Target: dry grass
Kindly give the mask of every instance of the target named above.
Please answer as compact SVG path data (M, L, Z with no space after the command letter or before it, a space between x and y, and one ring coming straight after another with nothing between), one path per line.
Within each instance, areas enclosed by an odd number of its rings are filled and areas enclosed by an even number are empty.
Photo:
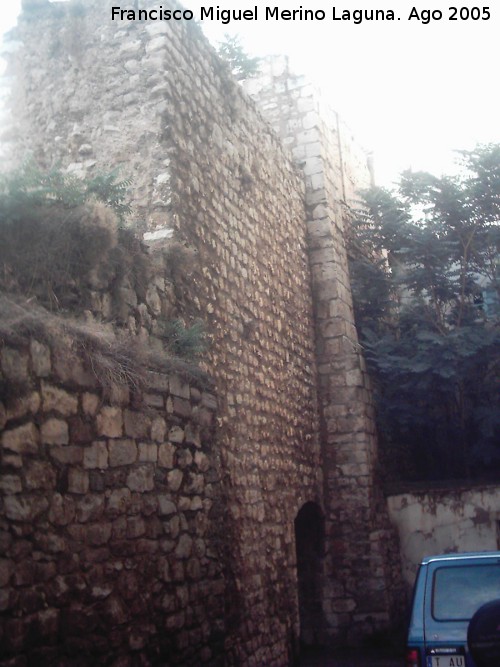
M205 386L209 383L206 376L194 362L159 352L137 338L124 331L115 332L110 325L106 326L95 322L84 322L71 317L49 311L32 300L26 300L4 294L0 296L0 341L11 346L25 345L33 338L46 344L59 355L63 356L68 362L80 362L94 374L99 384L104 388L120 385L126 385L136 390L146 389L148 385L148 372L153 371L168 374L178 374L199 386Z

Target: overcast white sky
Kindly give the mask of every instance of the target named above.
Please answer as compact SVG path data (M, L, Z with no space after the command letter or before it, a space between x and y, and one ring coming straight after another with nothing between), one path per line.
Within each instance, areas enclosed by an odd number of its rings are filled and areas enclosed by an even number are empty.
M378 182L389 185L400 171L408 167L440 173L451 169L454 149L471 148L477 143L500 142L500 87L498 82L500 39L500 3L496 0L483 0L480 9L489 2L490 20L449 20L451 0L427 0L421 4L398 0L379 2L372 0L351 0L335 5L338 16L344 9L393 9L399 21L364 21L357 26L351 21L332 21L332 4L323 0L284 1L280 2L253 0L247 2L219 0L218 7L226 9L259 9L258 20L227 24L205 22L205 31L213 41L227 33L240 35L243 45L251 55L288 54L296 70L309 76L320 86L334 108L338 110L367 149L374 151ZM287 9L322 9L327 13L325 21L266 21L264 15L265 5ZM0 33L12 26L19 11L20 0L0 0ZM408 18L413 7L443 11L442 19L426 24ZM193 10L198 19L201 6L211 6L199 1L185 0L184 4ZM474 1L460 0L456 7L475 8ZM115 5L125 9L133 7L131 0L117 1Z

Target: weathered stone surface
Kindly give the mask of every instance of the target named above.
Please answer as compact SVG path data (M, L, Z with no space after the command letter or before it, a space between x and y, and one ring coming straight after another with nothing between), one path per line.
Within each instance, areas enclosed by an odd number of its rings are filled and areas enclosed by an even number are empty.
M109 495L107 501L107 505L106 509L108 513L114 514L118 514L126 512L131 502L131 491L127 488L113 490Z
M78 408L78 398L64 390L42 382L42 399L43 411L48 412L55 411L64 416L67 416L76 413Z
M158 451L158 464L163 467L171 469L174 465L175 446L169 443L165 443L160 445Z
M138 455L137 444L132 439L121 439L119 440L110 440L108 444L109 452L109 465L113 467L126 465L136 462Z
M53 496L48 517L51 522L59 526L65 526L72 522L75 516L75 506L73 500L58 493Z
M176 557L180 559L185 559L189 558L192 552L193 546L193 540L189 535L183 534L180 538L175 553Z
M52 465L43 461L30 461L26 467L25 474L26 486L27 490L42 489L50 490L55 488L57 476L56 471Z
M4 506L5 516L9 519L22 522L31 521L46 510L48 506L48 502L45 498L33 497L7 496L4 500Z
M138 461L145 463L157 463L158 459L158 445L145 443L140 443L138 447Z
M105 500L104 496L90 493L86 493L83 497L76 500L75 504L77 520L82 523L85 523L90 520L96 520L100 519L103 513L105 504Z
M70 468L68 475L68 490L70 493L81 494L86 494L89 489L89 476L87 472L83 471L78 468Z
M99 436L106 436L112 438L120 438L123 434L123 412L119 407L113 406L104 406L98 414L96 419L97 427L97 432Z
M5 377L13 382L17 383L25 381L28 379L28 363L29 359L27 354L18 350L6 347L3 347L0 353L0 367Z
M164 441L167 430L167 425L164 419L158 416L151 424L151 439L159 443Z
M185 438L185 433L184 429L183 429L178 426L174 426L169 430L168 437L169 441L173 443L182 443Z
M50 375L51 369L51 357L50 348L34 339L32 339L30 343L31 362L34 373L39 377L46 377Z
M83 464L86 469L104 469L108 467L108 450L107 443L102 441L97 441L92 443L89 447L85 447L83 451Z
M84 449L82 447L69 445L70 446L52 446L50 449L50 457L62 464L77 464L82 462L83 460Z
M181 486L184 476L181 470L175 469L170 471L167 475L167 480L168 486L171 491L178 491Z
M125 434L129 437L144 439L148 437L151 424L151 422L148 416L139 412L128 410L124 410L123 414Z
M159 514L163 516L172 514L176 512L177 508L175 504L169 496L160 495L158 496L159 510Z
M37 428L32 422L19 427L6 431L2 435L2 444L4 448L13 452L21 454L32 454L37 453L39 446L40 435Z
M69 442L69 431L67 422L56 418L51 418L44 422L41 427L41 438L43 443L51 445L67 445Z
M21 478L16 475L2 475L0 478L0 491L3 493L1 494L10 495L22 492L22 485Z
M126 483L128 488L132 491L142 493L153 490L155 485L154 482L154 468L150 465L143 465L136 467L128 474Z
M190 387L188 383L184 381L178 376L175 375L170 378L169 383L169 390L171 395L179 397L185 399L190 399Z
M99 406L100 400L98 395L86 392L82 396L82 408L85 413L90 416L94 416L97 412Z

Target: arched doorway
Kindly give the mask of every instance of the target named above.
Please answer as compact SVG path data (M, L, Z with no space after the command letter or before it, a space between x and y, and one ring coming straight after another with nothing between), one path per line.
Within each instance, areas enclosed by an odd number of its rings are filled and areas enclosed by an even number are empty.
M324 517L319 506L313 502L306 502L298 513L294 523L295 527L298 586L300 629L300 640L303 647L321 645L324 631L324 619L322 605L323 583L323 561L325 545L324 524Z

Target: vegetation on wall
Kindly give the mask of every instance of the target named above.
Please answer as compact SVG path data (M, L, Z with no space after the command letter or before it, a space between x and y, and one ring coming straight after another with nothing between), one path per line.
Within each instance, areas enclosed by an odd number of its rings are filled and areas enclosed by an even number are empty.
M365 193L365 211L354 220L351 244L351 272L357 325L374 380L383 459L393 478L428 479L469 477L500 468L499 342L500 296L500 145L490 145L461 153L461 169L458 176L438 178L427 173L404 173L395 194L380 188Z
M180 319L166 320L157 314L151 332L159 345L147 344L127 328L98 321L90 315L92 290L112 292L125 284L138 294L145 293L154 273L153 261L134 234L124 223L130 209L125 200L129 182L117 179L116 173L98 175L90 179L80 179L55 169L45 174L30 162L19 171L0 177L0 344L23 345L33 337L58 349L59 353L91 368L101 385L126 384L136 388L147 384L148 371L176 372L193 377L203 378L195 363L206 348L207 340L203 324L196 321L187 327Z
M126 262L133 245L133 234L123 229L123 221L130 208L124 203L128 181L117 181L115 174L99 175L92 179L83 180L54 169L46 173L41 171L31 162L19 170L0 178L0 286L2 290L35 298L49 308L70 308L77 303L83 304L85 293L92 281L92 271L100 271L103 266L116 267L122 262ZM135 247L134 260L139 255Z
M254 77L258 74L260 59L256 57L252 58L245 52L238 37L225 34L223 39L218 46L218 54L224 61L228 63L234 76L238 80L242 80Z

